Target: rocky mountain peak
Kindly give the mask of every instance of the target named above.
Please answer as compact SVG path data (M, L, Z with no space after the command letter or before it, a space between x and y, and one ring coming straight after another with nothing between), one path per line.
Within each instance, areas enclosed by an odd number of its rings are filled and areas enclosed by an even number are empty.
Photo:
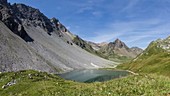
M123 42L121 40L117 38L115 41L116 42Z
M124 47L125 44L121 41L118 39L117 39L114 41L115 47L121 48Z
M35 26L35 27L38 26L42 28L48 32L49 33L53 31L52 23L51 22L44 14L39 11L39 9L33 8L29 6L22 4L13 4L12 7L14 11L15 16L19 19L23 21L22 22L23 24Z
M67 32L68 31L66 27L60 23L60 21L54 17L51 19L50 18L50 22L51 22L53 27L62 32Z
M122 56L126 56L128 58L133 58L137 56L137 55L141 53L141 50L137 48L131 48L133 49L130 48L123 42L119 39L117 39L113 42L111 42L105 46L103 46L100 48L100 52L104 53L104 55L110 57L115 56L119 56L117 57L121 56L120 57Z
M59 28L60 24L59 20L54 17L51 19L50 20L51 24L52 22L53 27L59 29L58 26Z
M0 0L0 4L6 5L7 4L7 0Z
M11 31L19 36L24 40L27 42L32 42L33 40L27 33L25 30L23 25L22 24L22 20L19 18L21 15L17 8L15 8L9 4L8 5L7 0L2 0L0 1L2 5L3 3L4 5L5 6L1 6L0 13L0 19Z
M54 17L51 19L52 24L53 23L58 24L59 22L59 20Z
M129 48L125 45L126 44L119 39L117 39L113 42L109 43L110 46L116 48Z

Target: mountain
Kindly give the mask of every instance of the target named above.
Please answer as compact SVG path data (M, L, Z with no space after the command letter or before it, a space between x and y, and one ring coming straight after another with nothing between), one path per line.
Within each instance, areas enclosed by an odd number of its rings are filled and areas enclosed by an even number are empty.
M74 43L83 49L84 49L89 52L99 56L106 59L114 61L121 63L123 62L127 62L131 60L141 53L142 53L143 49L136 47L129 48L125 43L118 39L117 39L113 42L108 43L106 42L100 43L96 43L88 41L86 41L77 36L73 39L73 41Z
M139 48L135 47L136 48L129 48L125 43L118 39L117 39L113 42L108 43L110 44L104 44L103 46L99 46L101 47L99 51L105 56L107 56L110 60L114 60L114 62L117 58L118 61L124 61L122 62L127 61L128 61L140 54L143 50Z
M87 41L88 44L91 45L92 48L97 51L100 50L101 46L97 43L91 42L92 41Z
M89 41L86 41L82 39L78 36L74 36L73 40L72 38L73 43L80 47L81 48L93 54L102 58L109 59L101 53L100 52L99 50L100 48L97 44ZM114 60L114 62L115 62L115 61ZM119 62L118 61L118 63L119 63Z
M145 51L137 57L131 62L128 64L124 64L119 66L119 68L121 68L131 70L135 72L136 72L153 73L167 75L165 76L170 76L170 57L169 59L170 55L170 37L169 37L165 39L159 39L150 43L150 45L145 49L147 50L143 50Z
M87 42L79 37L80 36L75 36L72 41L74 42L72 43L74 43L78 46L87 51L91 53L95 53L93 52L95 51L90 44L87 43L89 42Z
M136 55L138 55L143 52L143 49L137 47L133 47L129 49L133 50L132 51L136 53Z
M0 72L13 71L32 69L55 73L57 72L73 70L74 69L79 69L100 68L113 66L118 63L106 60L90 53L84 50L73 43L73 40L76 36L71 33L63 24L61 24L59 20L55 18L49 19L42 13L39 10L23 4L16 4L16 3L12 5L5 0L0 0L0 63Z
M101 47L109 44L110 43L104 42L96 44Z

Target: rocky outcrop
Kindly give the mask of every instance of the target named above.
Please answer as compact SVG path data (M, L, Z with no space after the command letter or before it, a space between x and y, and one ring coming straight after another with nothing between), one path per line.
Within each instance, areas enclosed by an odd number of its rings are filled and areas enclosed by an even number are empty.
M6 26L8 26L9 29L13 32L19 36L27 42L32 42L33 40L26 32L24 28L20 19L15 15L15 11L14 10L10 4L9 3L8 5L6 0L1 0L1 4L0 7L1 5L0 14L0 20L4 22Z
M31 7L23 4L18 4L14 3L13 5L8 4L6 1L7 0L1 0L0 11L0 20L2 20L8 27L13 32L19 36L27 42L32 42L34 41L27 33L24 28L25 25L29 26L40 27L44 29L50 36L54 30L57 30L61 32L66 32L68 31L65 26L64 26L55 18L49 19L42 13L37 9ZM57 32L59 33L57 34L61 36L62 33Z
M52 24L48 18L37 9L27 6L23 4L14 4L13 3L12 8L14 11L14 15L21 20L22 20L22 22L23 24L32 25L36 27L36 26L40 26L41 27L49 33L53 31L53 29Z
M2 89L4 89L10 86L12 86L16 84L16 80L13 80L11 81L6 84L2 86Z
M85 50L90 52L94 51L91 45L90 45L85 41L78 36L75 36L73 40L73 44L74 42L75 44L83 49L85 49Z
M3 5L7 5L7 3L8 5L7 0L0 0L0 4Z

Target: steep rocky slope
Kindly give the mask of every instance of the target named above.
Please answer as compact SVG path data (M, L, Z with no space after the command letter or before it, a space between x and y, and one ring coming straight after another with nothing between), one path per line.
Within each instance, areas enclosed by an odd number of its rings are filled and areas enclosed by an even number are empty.
M29 69L41 70L42 71L51 72L66 71L76 69L80 69L97 68L113 66L118 63L106 60L94 55L89 53L89 52L83 50L75 44L72 41L75 36L70 32L66 29L66 27L59 22L60 21L55 18L49 19L44 15L39 10L23 4L16 4L10 5L12 4L7 3L7 0L0 0L0 34L1 38L0 43L0 70L1 72L8 71L13 71Z
M152 73L163 74L167 76L170 76L170 57L169 59L170 55L170 37L167 38L162 40L160 39L157 40L152 42L147 48L144 52L137 57L131 62L128 64L124 64L119 66L120 68L132 70L136 72L141 72Z
M49 72L59 71L60 70L50 65L49 64L47 60L45 60L45 58L40 56L37 52L30 47L27 43L20 38L14 34L0 21L0 71L2 72L6 71L10 71L23 70L29 68L27 69L32 69L41 70Z

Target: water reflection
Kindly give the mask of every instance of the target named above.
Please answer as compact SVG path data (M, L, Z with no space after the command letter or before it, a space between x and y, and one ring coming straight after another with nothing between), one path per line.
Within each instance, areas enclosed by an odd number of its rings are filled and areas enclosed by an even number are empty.
M76 70L62 74L58 75L61 77L68 80L71 80L79 82L84 82L88 83L95 82L101 82L109 80L116 78L118 78L126 76L130 73L126 71L120 71L110 70L102 69L100 70L96 69L92 69L90 70Z

